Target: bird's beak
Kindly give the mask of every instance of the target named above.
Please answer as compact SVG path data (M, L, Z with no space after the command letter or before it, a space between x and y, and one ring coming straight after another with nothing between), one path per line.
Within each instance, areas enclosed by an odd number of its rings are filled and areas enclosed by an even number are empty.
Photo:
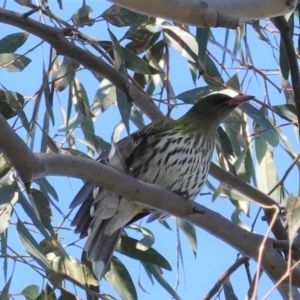
M228 105L231 106L233 105L236 106L240 105L249 101L255 98L254 96L242 95L238 95L236 96L227 102Z

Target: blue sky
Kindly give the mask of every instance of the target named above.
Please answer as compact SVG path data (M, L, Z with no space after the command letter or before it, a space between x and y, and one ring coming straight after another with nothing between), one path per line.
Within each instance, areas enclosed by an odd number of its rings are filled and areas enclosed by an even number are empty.
M207 293L219 277L235 260L237 256L237 252L222 242L201 229L197 229L198 251L196 260L185 236L181 232L180 236L184 261L184 269L180 263L178 293L182 299L199 299ZM42 79L42 64L43 58L47 63L49 55L49 47L45 45L29 53L28 57L32 59L32 63L21 73L12 73L0 69L0 83L6 88L30 97L38 90ZM164 271L164 275L171 286L175 287L177 275L176 266L178 255L176 249L177 245L176 230L173 220L169 219L168 223L172 225L173 231L167 230L156 222L148 224L143 220L142 225L154 232L156 239L154 246L169 261L173 268L172 272ZM132 273L132 277L135 283L139 280L141 285L148 293L144 292L136 285L140 299L170 299L171 297L156 281L153 287L147 276L137 262L118 255ZM176 50L170 49L171 56L170 67L170 78L176 95L194 87L186 61ZM272 69L277 69L278 52L273 56L268 45L257 38L252 28L248 26L248 41L254 64L257 68ZM76 178L48 178L55 188L59 196L59 207L68 214L68 207L72 199L81 186L81 181ZM121 120L117 106L111 106L106 112L98 115L95 125L97 135L109 142L114 126ZM42 287L43 281L35 272L21 264L17 263L11 289L11 293L18 293L29 284L36 284ZM230 218L234 208L228 199L218 198L215 202L211 202L211 196L204 196L197 200L202 204ZM81 4L81 1L62 0L64 9L59 11L56 0L47 0L51 8L61 19L68 20ZM251 74L245 82L243 92L254 95L261 101L264 101L265 91L263 82ZM51 131L53 137L62 124L60 105L66 110L68 91L66 90L55 95L54 111L57 118L54 126ZM90 101L92 101L99 86L99 82L84 69L75 75L85 86ZM230 278L239 299L244 298L249 285L243 267ZM82 28L82 32L102 40L109 40L105 23L100 22L94 26ZM102 1L86 1L93 9L92 17L96 17L112 4ZM21 249L14 223L9 229L9 243L15 249L19 249L20 253L26 253ZM286 185L288 190L297 194L298 184L297 172L293 170ZM278 94L274 88L269 85L269 94L273 104L285 103L284 93ZM258 292L259 300L272 286L270 280L263 275ZM22 54L41 41L31 35L23 47L16 52ZM291 161L285 156L276 166L280 179ZM62 232L63 239L61 244L66 245L79 238L71 231ZM20 29L1 24L0 39L11 33L20 32ZM23 12L28 11L11 0L7 0L6 5L7 9ZM182 105L172 111L172 117L176 119L188 109L189 105ZM296 142L292 130L289 126L282 129L296 148ZM221 45L224 39L224 29L214 29L213 33ZM67 247L68 254L80 259L81 254L77 247ZM219 60L222 55L222 50L210 44L209 49ZM116 294L105 281L102 281L102 290L116 296ZM110 28L118 38L128 29L112 27ZM54 211L53 226L58 225L63 218ZM254 229L263 234L267 229L266 225L259 221L260 225ZM253 220L242 215L241 220L250 227ZM228 44L232 50L235 36L232 30ZM257 209L257 205L251 205L251 217L255 216ZM27 218L21 211L21 207L17 207L19 216L22 220ZM281 157L284 152L278 149L275 154L275 159ZM279 76L276 74L271 78L280 86ZM250 268L253 274L256 268L254 263L250 261ZM0 290L4 285L4 277L0 275ZM226 65L231 66L231 59L227 55ZM40 109L40 121L42 121L44 108ZM37 140L34 150L39 151L39 141ZM197 80L197 86L203 85L203 80ZM17 132L25 139L23 129ZM9 275L12 271L13 265L9 263ZM78 143L80 149L85 152L86 148ZM28 111L32 110L32 104L28 103ZM0 0L1 7L6 1ZM36 235L38 241L43 237ZM233 74L237 70L228 70ZM209 178L217 186L217 182ZM11 221L17 220L15 215ZM63 140L58 136L57 141ZM81 138L79 130L77 136ZM132 236L140 238L137 234ZM136 130L132 125L131 130ZM222 293L221 299L225 298ZM244 74L245 70L239 73Z

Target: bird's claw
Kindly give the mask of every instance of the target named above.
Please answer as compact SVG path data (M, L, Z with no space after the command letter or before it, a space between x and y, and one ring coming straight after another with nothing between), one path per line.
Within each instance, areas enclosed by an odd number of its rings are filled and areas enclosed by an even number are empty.
M205 210L204 209L200 209L196 207L193 207L193 213L196 214L204 214L205 212Z

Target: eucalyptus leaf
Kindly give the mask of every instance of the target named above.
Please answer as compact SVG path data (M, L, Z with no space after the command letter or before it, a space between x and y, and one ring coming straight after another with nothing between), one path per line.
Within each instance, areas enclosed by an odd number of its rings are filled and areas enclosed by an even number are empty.
M101 15L105 20L114 25L119 27L130 26L137 26L147 22L149 18L149 17L132 11L130 10L117 5L113 5L108 9Z
M136 290L133 283L130 275L127 269L126 268L118 258L114 257L113 256L106 274L105 272L105 278L121 297L122 299L127 300L137 300L137 295Z
M158 252L153 248L152 247L147 249L148 250L143 250L138 247L140 241L139 241L128 236L122 235L121 239L117 246L116 250L121 253L127 256L140 261L147 263L155 264L156 265L167 270L171 270L172 269L168 261Z
M32 61L28 57L21 55L13 53L0 53L0 69L3 68L4 68L8 71L13 72L19 72L26 68L30 63Z
M27 32L20 32L16 33L10 34L0 40L0 54L3 53L13 53L25 43L29 35L29 33Z

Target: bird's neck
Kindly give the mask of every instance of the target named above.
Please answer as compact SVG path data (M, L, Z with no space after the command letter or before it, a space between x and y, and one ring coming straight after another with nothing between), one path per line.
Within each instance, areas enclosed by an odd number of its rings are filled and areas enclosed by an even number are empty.
M186 115L175 121L176 125L177 126L181 129L183 133L190 135L195 135L193 134L200 135L204 135L215 137L217 133L218 126L219 125L205 117L187 113ZM212 115L210 119L213 119Z

